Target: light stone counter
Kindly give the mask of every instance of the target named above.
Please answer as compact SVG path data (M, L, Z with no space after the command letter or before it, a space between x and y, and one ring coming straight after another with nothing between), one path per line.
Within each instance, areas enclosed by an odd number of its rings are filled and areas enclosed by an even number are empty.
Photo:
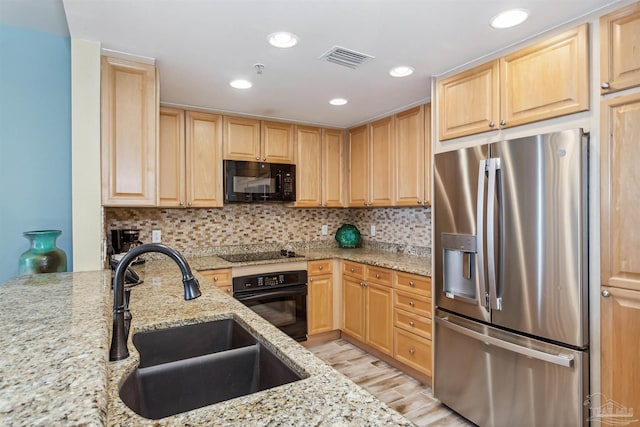
M117 362L107 362L111 321L112 297L110 289L110 272L67 273L14 278L0 287L0 341L2 352L0 363L0 425L97 425L127 425L240 425L244 426L281 425L412 425L407 420L317 358L310 352L237 301L214 287L202 286L202 297L192 301L184 301L180 270L174 265L163 262L152 262L142 269L145 283L133 289L130 306L133 318L129 342L130 358ZM248 327L265 345L284 358L307 379L155 421L142 418L125 406L118 397L118 386L138 364L138 355L130 340L135 332L231 317ZM192 268L219 268L223 265L196 264L203 259L194 259Z

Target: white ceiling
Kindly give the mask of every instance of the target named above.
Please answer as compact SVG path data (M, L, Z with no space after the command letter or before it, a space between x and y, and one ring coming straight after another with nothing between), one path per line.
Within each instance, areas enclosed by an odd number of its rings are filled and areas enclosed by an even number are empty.
M618 0L62 0L71 37L100 41L103 48L155 59L160 71L161 102L201 108L339 127L347 127L428 100L430 96L429 76L437 75L609 5ZM355 70L319 60L320 56L335 45L372 55L376 58ZM500 11L520 6L531 11L530 19L517 28L495 31L488 24L489 19ZM300 37L299 45L290 49L276 49L266 42L267 35L275 31L291 31ZM416 71L412 76L399 79L388 76L389 68L403 64L412 65ZM228 83L237 77L253 81L254 87L245 91L231 88ZM349 104L339 107L329 106L328 100L335 97L348 98ZM263 75L256 75L254 63L264 63Z

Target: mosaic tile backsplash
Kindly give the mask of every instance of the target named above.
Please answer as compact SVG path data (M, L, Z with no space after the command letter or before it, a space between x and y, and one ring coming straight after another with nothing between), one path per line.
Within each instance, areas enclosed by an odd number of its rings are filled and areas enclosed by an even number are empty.
M150 242L152 229L161 229L163 243L175 248L187 256L214 254L219 246L236 246L257 245L270 247L273 251L287 244L297 248L311 248L337 246L334 236L337 229L344 223L354 224L361 230L362 246L423 256L430 256L431 210L423 207L407 208L334 209L322 208L305 209L289 207L279 204L229 204L222 208L210 209L107 208L103 209L106 236L110 237L110 230L117 228L139 229L141 242ZM329 235L321 236L321 225L328 225ZM376 235L370 236L370 225L375 225Z

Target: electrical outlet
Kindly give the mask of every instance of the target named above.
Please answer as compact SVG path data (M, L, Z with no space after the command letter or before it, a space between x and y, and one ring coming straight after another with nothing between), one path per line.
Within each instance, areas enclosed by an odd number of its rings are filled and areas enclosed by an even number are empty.
M376 227L375 225L371 225L370 228L370 236L373 237L376 235Z
M152 243L160 243L161 241L161 230L152 230Z
M328 235L328 226L326 225L322 225L321 230L322 235L324 236Z

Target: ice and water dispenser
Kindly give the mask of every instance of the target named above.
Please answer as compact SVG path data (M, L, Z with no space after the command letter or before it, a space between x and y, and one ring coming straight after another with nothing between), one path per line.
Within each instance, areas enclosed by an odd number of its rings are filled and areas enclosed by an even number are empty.
M456 299L476 304L478 300L476 293L476 258L477 254L476 245L476 235L463 234L441 233L441 240L443 251L443 279L444 293L447 298Z

